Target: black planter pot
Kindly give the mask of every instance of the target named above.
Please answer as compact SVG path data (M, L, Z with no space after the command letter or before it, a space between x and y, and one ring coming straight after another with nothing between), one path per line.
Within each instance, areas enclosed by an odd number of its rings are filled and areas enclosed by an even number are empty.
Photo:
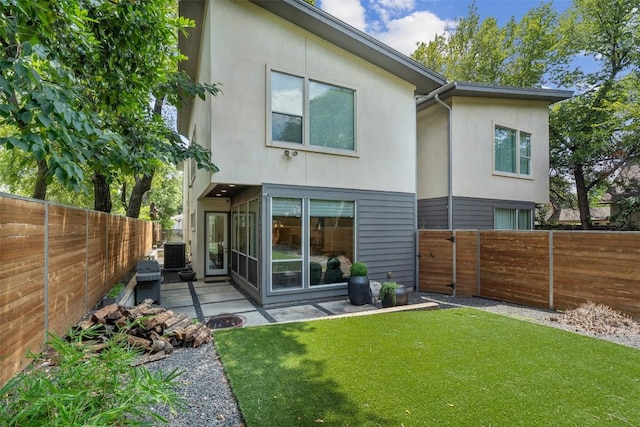
M372 297L369 279L367 276L351 276L348 281L348 294L351 305L356 305L358 306L372 303Z
M181 281L195 281L196 277L195 271L189 270L178 271L178 275Z

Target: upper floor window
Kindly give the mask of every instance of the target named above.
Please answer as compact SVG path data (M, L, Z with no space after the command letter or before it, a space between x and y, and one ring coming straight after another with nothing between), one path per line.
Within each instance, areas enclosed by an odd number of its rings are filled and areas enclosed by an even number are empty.
M284 73L271 71L271 139L275 142L283 142L296 143L313 147L325 147L334 149L355 150L355 91L350 89Z
M503 172L527 176L531 175L531 134L502 126L496 125L494 137L494 168L496 172Z

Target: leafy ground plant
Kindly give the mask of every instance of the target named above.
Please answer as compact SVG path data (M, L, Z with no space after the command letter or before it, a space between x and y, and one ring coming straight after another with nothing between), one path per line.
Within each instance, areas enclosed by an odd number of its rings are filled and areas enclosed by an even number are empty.
M106 342L101 352L95 352L96 341L85 341L88 335L98 337L98 329L94 328L86 331L70 331L64 339L50 334L47 354L29 355L35 360L30 368L17 375L0 389L0 418L3 426L67 426L82 425L103 426L148 425L167 421L152 410L152 406L167 405L172 412L184 407L182 399L174 390L174 380L180 373L176 371L151 373L144 367L131 367L130 363L140 354L128 345L125 336L114 335Z
M354 426L631 426L640 421L640 401L637 397L640 380L640 351L609 342L474 309L465 308L434 311L417 311L284 324L219 331L215 333L216 346L248 427L313 425Z

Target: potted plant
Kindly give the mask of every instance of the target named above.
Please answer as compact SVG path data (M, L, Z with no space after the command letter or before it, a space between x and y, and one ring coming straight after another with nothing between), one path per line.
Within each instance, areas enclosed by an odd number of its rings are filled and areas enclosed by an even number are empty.
M379 298L381 302L383 308L390 307L398 305L404 305L408 304L408 296L404 287L396 282L392 281L388 281L383 283L380 288Z
M119 303L123 296L125 285L124 283L119 283L113 287L105 296L102 301L102 306L104 307L112 304L117 302Z
M350 276L348 282L348 294L351 305L359 305L370 304L372 301L372 295L369 280L367 276L368 272L367 266L362 262L354 262L350 269Z

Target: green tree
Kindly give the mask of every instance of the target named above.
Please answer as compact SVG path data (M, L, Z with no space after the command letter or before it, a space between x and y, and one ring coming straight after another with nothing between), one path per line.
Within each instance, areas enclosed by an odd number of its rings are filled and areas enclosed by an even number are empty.
M82 7L82 0L44 0L36 2L28 0L0 0L0 47L2 51L0 62L0 124L8 133L0 138L0 145L10 150L17 149L29 153L37 167L38 175L32 197L44 199L46 195L46 185L54 178L73 189L80 190L83 180L83 172L80 165L92 158L98 146L109 143L118 143L118 139L105 129L100 118L85 100L83 87L79 84L72 70L60 58L60 44L72 45L77 52L84 52L93 49L97 42L86 28L86 15Z
M557 25L558 17L551 4L544 4L531 10L518 22L512 17L504 27L499 27L496 19L491 17L481 20L474 1L469 5L468 16L460 19L454 28L448 28L444 34L437 35L433 41L419 43L412 57L429 68L444 75L450 80L467 81L510 86L539 86L544 83L547 74L564 63L563 59L552 54L560 41L560 36L555 30Z
M554 105L550 114L550 134L552 191L563 187L556 185L561 181L572 180L577 192L576 202L584 229L591 226L589 211L590 202L621 166L638 152L638 121L640 110L638 102L640 83L638 76L640 29L639 14L640 0L616 0L604 3L597 0L574 0L570 9L560 17L555 13L550 3L532 9L517 23L513 18L502 28L498 27L494 18L488 18L481 22L474 3L469 7L469 16L461 19L456 27L439 36L432 42L419 44L413 58L446 75L447 79L516 86L540 86L550 82L560 86L577 88L579 94L572 99ZM596 71L588 73L570 64L578 56L590 58L599 66ZM559 200L569 197L555 197Z
M605 4L595 0L574 0L573 4L562 19L559 31L564 37L560 50L566 56L580 55L592 58L599 66L596 71L588 73L575 69L560 76L563 83L574 82L584 91L574 98L557 105L551 110L550 129L551 166L559 175L572 176L576 189L582 228L591 228L589 193L604 185L627 161L638 153L638 125L640 117L637 105L639 81L638 76L640 58L637 46L640 41L639 0L616 0Z

